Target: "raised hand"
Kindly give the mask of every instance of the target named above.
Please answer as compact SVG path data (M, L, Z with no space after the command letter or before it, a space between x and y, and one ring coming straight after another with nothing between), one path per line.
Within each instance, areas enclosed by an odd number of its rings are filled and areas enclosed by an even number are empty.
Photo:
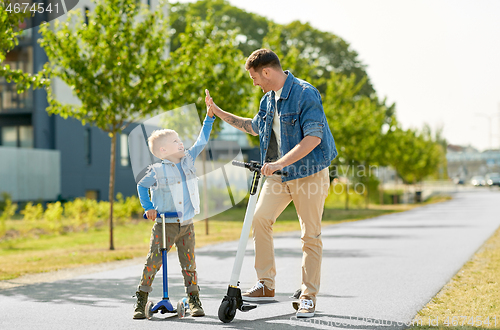
M218 109L218 108L213 101L213 100L210 95L208 89L205 89L206 96L205 101L207 108L207 114L209 117L213 117L215 114L215 110Z

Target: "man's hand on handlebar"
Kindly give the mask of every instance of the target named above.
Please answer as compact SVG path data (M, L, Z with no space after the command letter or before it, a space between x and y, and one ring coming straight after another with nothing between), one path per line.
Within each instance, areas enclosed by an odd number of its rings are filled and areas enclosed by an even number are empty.
M284 167L280 165L273 162L274 163L266 163L262 166L261 170L261 174L265 176L269 176L273 174L276 171L284 169L282 168Z

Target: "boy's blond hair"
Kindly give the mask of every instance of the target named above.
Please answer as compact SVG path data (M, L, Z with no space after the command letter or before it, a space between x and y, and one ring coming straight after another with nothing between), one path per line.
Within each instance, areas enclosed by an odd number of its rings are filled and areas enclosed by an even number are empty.
M152 132L148 139L148 144L150 152L156 157L159 158L158 155L158 148L159 150L158 142L163 139L166 139L169 135L178 133L174 130L170 129L162 129L160 130L156 130Z

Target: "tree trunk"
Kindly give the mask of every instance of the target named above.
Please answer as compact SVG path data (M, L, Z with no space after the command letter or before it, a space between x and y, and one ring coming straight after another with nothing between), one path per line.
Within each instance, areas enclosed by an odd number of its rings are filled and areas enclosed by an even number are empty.
M366 185L365 200L365 209L369 209L369 184Z
M383 205L384 204L384 200L383 195L384 195L383 180L381 180L379 184L379 199L380 205Z
M203 185L203 193L204 204L203 206L204 208L203 213L204 211L205 227L205 231L206 235L209 235L209 231L208 210L208 198L207 194L206 163L206 151L205 148L202 152L203 174L204 172L203 180L204 184Z
M110 169L109 190L109 194L108 196L110 204L109 224L110 236L110 250L114 250L113 227L113 215L114 193L115 165L116 159L115 155L116 151L116 133L113 133L111 141Z
M346 197L345 206L345 210L348 210L349 208L349 180L346 176Z

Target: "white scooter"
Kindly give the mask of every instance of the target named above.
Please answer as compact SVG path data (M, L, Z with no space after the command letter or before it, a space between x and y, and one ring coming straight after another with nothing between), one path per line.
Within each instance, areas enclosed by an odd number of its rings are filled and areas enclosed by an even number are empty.
M248 239L250 232L258 196L260 191L261 181L260 182L262 165L258 162L252 161L248 163L233 161L233 165L246 168L253 172L253 177L250 189L250 194L240 238L231 277L226 296L223 299L218 311L218 316L221 321L225 323L229 323L234 319L237 309L244 312L251 310L257 307L256 305L248 304L243 302L239 285L239 277ZM288 175L286 172L276 171L275 174L286 176Z

